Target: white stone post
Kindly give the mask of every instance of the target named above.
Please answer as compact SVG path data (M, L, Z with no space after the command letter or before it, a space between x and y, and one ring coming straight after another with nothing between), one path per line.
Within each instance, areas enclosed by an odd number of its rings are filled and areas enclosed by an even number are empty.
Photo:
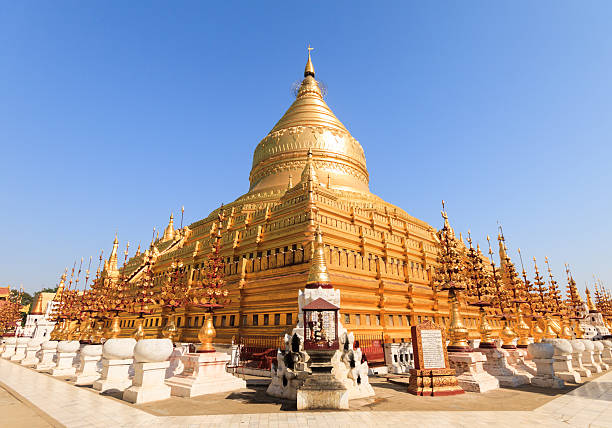
M27 337L18 337L16 341L16 345L15 352L10 358L10 361L14 361L19 362L25 358L26 354L26 350L28 343L31 339Z
M585 346L583 342L579 339L574 339L569 341L572 347L572 366L575 371L581 376L581 379L589 377L592 375L591 371L583 365L582 357L585 350Z
M37 355L41 348L42 340L37 338L38 339L31 339L28 343L26 350L25 358L21 361L21 365L28 367L32 367L38 364L39 360Z
M17 339L16 337L7 337L6 340L3 352L1 356L2 358L6 359L10 359L15 353L15 351Z
M610 340L603 340L600 342L604 345L604 350L602 354L602 361L609 365L610 366L612 366L612 341Z
M118 391L122 392L131 385L131 381L129 377L129 369L133 362L134 348L136 344L136 340L132 338L119 338L117 339L110 339L105 342L103 346L103 358L102 362L103 366L101 378L93 383L93 388L102 393L108 391Z
M41 348L41 355L39 363L34 367L38 371L45 372L55 366L54 357L56 354L57 347L58 345L58 341L47 341L42 343Z
M594 360L602 369L602 371L606 371L610 368L608 364L604 362L602 358L603 354L605 348L603 343L600 341L595 341L593 342L594 348L594 352L593 354Z
M134 366L135 375L132 381L132 386L125 390L122 397L126 401L137 404L167 399L171 396L171 388L164 383L166 371L170 364L169 358L173 351L173 345L171 339L143 339L138 341L134 349L134 357L135 361Z
M80 352L80 365L75 375L71 379L75 385L90 385L100 378L101 374L98 370L98 363L102 357L102 345L98 344L93 345L85 345Z
M555 376L567 382L577 383L581 382L581 375L573 368L572 353L572 346L568 340L564 339L544 339L544 342L552 343L554 347L553 362L553 371Z
M73 365L73 361L80 346L79 340L74 340L72 341L60 341L57 346L57 357L56 366L47 371L53 376L64 376L69 377L75 375L76 369Z
M531 384L535 386L547 388L559 389L564 387L564 381L561 379L555 376L553 366L554 362L553 358L554 352L554 345L551 343L541 342L543 343L533 343L528 345L529 353L533 356L533 360L537 368L536 376L531 379Z
M583 351L582 358L583 366L590 370L592 374L602 373L602 369L600 365L596 363L593 355L595 348L592 340L586 339L581 339L581 340L585 347L585 351Z

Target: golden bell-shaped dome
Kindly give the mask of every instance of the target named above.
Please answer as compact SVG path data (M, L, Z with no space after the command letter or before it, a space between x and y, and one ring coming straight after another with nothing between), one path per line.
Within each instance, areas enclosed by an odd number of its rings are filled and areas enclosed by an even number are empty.
M287 188L290 175L297 176L303 171L307 161L307 153L311 151L313 164L319 176L325 177L329 176L334 188L362 192L369 192L369 178L363 149L325 103L318 83L315 79L315 73L309 51L308 60L304 73L304 78L297 93L296 99L286 112L265 138L259 143L254 153L252 169L250 175L250 191L268 191Z

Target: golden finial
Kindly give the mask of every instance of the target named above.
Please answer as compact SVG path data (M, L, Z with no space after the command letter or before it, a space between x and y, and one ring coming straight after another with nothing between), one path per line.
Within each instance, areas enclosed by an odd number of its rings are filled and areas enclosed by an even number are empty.
M315 244L309 273L306 285L306 288L316 288L320 287L325 288L331 288L329 275L325 261L324 252L324 248L320 226L318 224L315 234Z
M304 77L310 76L315 77L315 72L314 67L311 60L311 51L315 48L310 47L310 45L308 45L308 60L305 69L304 73Z
M290 173L289 176L288 189L291 189L293 187L292 176Z

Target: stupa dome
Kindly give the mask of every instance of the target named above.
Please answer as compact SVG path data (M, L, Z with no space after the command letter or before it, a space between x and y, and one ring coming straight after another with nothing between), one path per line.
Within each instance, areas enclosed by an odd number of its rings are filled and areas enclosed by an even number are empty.
M360 144L337 118L324 101L320 87L316 79L309 52L303 80L297 93L296 99L279 121L255 149L250 177L250 191L271 191L288 188L289 176L299 177L305 166L309 149L312 153L312 160L318 176L321 182L327 182L328 176L333 189L369 192L369 179L364 152Z

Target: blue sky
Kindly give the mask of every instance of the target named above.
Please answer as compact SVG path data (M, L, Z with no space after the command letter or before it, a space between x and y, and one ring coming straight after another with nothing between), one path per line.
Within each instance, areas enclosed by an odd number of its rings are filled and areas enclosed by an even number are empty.
M0 248L0 283L22 285L29 291L56 284L61 271L77 259L109 251L116 230L122 245L149 243L153 226L164 227L171 211L177 215L184 204L186 224L204 217L222 202L229 202L247 191L252 152L292 102L291 86L302 75L308 42L312 45L317 77L328 85L327 103L365 149L373 192L437 227L441 225L440 202L443 198L456 231L471 229L474 239L484 245L486 234L495 235L497 220L503 224L511 255L518 263L517 246L527 258L548 256L558 280L564 279L563 263L569 262L581 287L596 274L608 285L612 276L610 248L612 102L612 32L608 29L612 8L609 2L522 1L510 2L197 2L43 1L37 2L4 2L0 8L0 134L3 244Z

